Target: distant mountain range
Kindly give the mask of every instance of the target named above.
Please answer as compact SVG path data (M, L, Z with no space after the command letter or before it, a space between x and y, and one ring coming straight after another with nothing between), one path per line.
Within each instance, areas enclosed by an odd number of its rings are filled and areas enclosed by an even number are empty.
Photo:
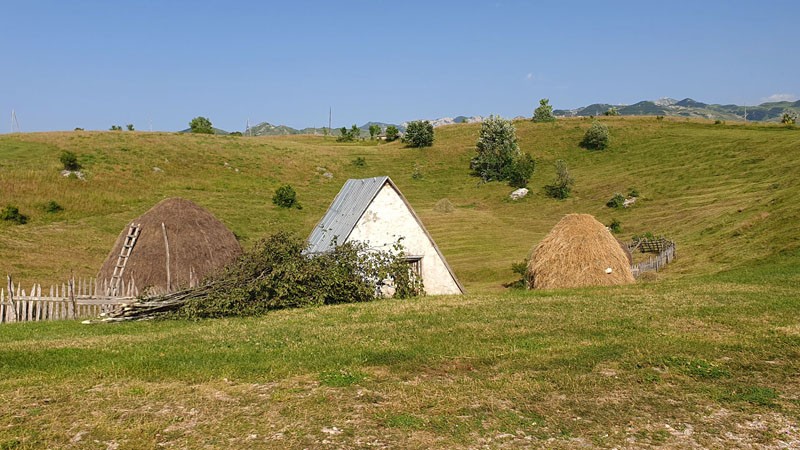
M628 116L675 116L682 117L727 120L744 120L746 111L746 119L750 121L759 121L778 122L786 110L800 114L800 101L792 102L769 102L754 106L708 104L688 98L679 101L671 98L662 98L654 101L643 101L630 105L598 103L570 110L558 109L552 111L556 117L600 116L612 108L616 108L619 115ZM260 136L309 134L314 135L324 135L326 130L322 128L309 127L301 129L297 129L284 125L274 125L267 122L262 122L242 132L244 135ZM476 123L484 121L484 116L458 116L454 118L446 117L430 120L434 127L464 123ZM369 121L359 127L362 137L369 137L369 127L374 124L381 127L382 133L390 125L395 125L402 134L408 123L396 124ZM333 128L329 134L333 136L340 136L340 128ZM215 134L229 134L228 132L214 128ZM517 117L514 119L525 119L525 117ZM189 128L181 132L190 132Z
M679 101L671 98L663 98L655 101L643 101L630 105L594 104L570 110L553 110L554 115L558 117L593 116L602 115L612 107L617 109L619 115L628 115L632 116L647 115L677 116L682 117L727 120L744 120L746 115L746 119L752 121L780 121L784 112L790 110L800 113L800 101L792 102L771 102L753 106L707 104L688 98Z

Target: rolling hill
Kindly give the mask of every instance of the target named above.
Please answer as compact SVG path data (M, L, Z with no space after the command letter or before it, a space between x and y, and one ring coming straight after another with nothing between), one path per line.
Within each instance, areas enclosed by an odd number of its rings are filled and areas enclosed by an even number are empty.
M279 229L308 235L347 178L390 175L405 195L468 290L467 294L272 311L264 316L196 321L172 320L86 325L76 321L0 324L0 448L423 448L427 449L494 448L797 448L800 444L800 325L798 321L800 273L800 130L771 124L714 124L704 119L600 116L611 129L611 148L593 153L577 146L591 119L561 119L553 123L516 122L520 146L535 157L537 165L529 197L515 202L507 198L512 189L501 183L481 184L467 173L480 124L437 127L434 147L413 150L398 143L336 143L333 137L302 135L251 137L135 132L73 132L0 135L0 208L13 203L31 220L22 226L0 220L0 272L10 273L24 286L95 274L122 227L164 197L184 196L216 214L246 246ZM666 235L678 242L677 259L664 270L626 286L540 291L507 290L502 285L517 278L511 270L565 213L590 213L606 224L614 217L622 223L621 240L646 232ZM576 182L572 198L559 202L543 195L558 159L566 161ZM288 183L296 188L303 210L275 208L270 200L277 187ZM59 154L73 150L83 166L84 179L60 176ZM634 188L641 194L633 208L613 210L604 205L614 194ZM446 197L456 206L452 212L437 211L436 203ZM50 213L49 200L64 207Z

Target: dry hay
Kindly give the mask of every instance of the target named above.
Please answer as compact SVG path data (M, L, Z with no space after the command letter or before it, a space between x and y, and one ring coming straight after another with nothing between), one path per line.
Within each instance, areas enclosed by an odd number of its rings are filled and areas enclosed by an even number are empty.
M122 279L126 286L133 280L140 293L160 294L191 286L225 266L241 254L241 247L232 232L210 213L189 200L178 198L170 198L162 201L131 222L141 225L141 231L125 267ZM110 280L129 229L126 224L98 274L98 280ZM167 255L162 223L166 230L169 249L170 286L167 286L167 272L166 267Z
M570 214L565 216L533 250L529 259L527 271L529 288L541 289L615 285L635 282L632 274L628 257L617 240L604 225L588 214ZM610 267L611 273L606 272Z

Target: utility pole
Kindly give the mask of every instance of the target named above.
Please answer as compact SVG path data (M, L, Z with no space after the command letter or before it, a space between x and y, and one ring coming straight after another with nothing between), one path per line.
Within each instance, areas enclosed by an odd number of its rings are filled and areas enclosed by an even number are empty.
M20 132L20 129L18 121L15 112L16 111L12 109L11 114L11 131L12 133L16 133Z

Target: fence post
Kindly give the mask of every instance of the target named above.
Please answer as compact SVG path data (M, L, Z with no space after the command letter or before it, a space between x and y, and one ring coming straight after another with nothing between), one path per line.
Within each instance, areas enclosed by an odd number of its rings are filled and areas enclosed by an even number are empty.
M75 290L75 282L74 275L69 281L69 299L71 304L72 314L72 319L75 319L77 315L74 288Z
M13 282L10 274L7 274L8 295L10 306L11 316L11 320L8 322L17 322L17 310L15 300L15 292Z

